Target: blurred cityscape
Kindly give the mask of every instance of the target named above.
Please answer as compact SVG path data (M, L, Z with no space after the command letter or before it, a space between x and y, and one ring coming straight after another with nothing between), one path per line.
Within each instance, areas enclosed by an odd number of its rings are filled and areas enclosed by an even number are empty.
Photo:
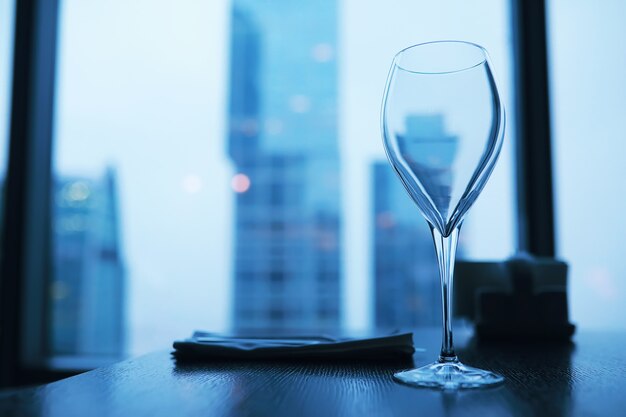
M286 0L268 4L250 0L235 0L232 9L228 130L225 149L233 168L231 184L234 196L232 326L235 332L255 333L322 332L331 333L341 331L343 278L342 225L338 120L337 0L292 4ZM115 171L109 169L101 179L61 178L54 183L54 275L51 286L52 350L57 355L94 354L121 356L125 351L125 326L126 276L120 242ZM371 167L372 280L374 287L374 325L381 330L440 324L440 289L437 264L429 228L387 161L373 161ZM403 146L443 145L454 154L456 139L444 132L444 121L440 115L414 115L408 118ZM431 195L446 197L445 182L451 177L446 167L430 174ZM419 170L420 160L413 162Z
M342 258L337 113L336 0L324 0L309 6L236 0L233 8L232 21L228 152L236 170L231 184L236 196L233 318L234 330L242 332L337 331L341 321ZM440 322L440 290L436 260L430 230L385 160L373 164L373 264L375 287L375 325L380 328L394 328L436 324ZM416 116L407 121L408 140L447 141L441 116ZM435 194L446 194L443 188Z

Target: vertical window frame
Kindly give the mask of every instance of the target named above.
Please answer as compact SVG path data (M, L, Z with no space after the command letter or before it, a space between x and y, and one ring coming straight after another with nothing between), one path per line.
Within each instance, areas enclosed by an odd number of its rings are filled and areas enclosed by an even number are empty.
M51 198L52 178L51 167L58 16L59 0L20 0L15 2L14 37L9 148L5 191L5 204L3 217L1 278L0 285L0 386L5 387L31 383L49 379L44 375L48 336L48 276L51 264L50 254L51 236Z
M555 243L553 174L548 71L546 10L545 0L511 0L511 11L514 51L514 69L516 112L516 142L517 226L518 250L532 255L544 257L555 257Z

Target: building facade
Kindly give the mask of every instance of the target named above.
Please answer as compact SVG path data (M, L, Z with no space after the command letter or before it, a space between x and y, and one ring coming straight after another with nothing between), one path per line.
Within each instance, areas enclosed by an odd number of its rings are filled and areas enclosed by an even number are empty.
M228 152L234 167L232 186L235 194L233 324L234 330L251 332L330 331L338 328L340 317L340 282L341 278L339 168L337 136L337 65L335 57L337 7L334 0L311 2L283 0L272 1L234 0L232 18Z
M125 318L126 276L121 254L116 179L113 171L109 170L101 179L71 178L60 178L55 181L53 208L53 274L51 284L51 349L54 355L98 355L114 358L123 356L125 348Z
M436 258L431 234L426 222L415 204L411 200L391 166L386 160L373 164L373 216L372 220L375 302L375 326L382 329L411 328L428 325L438 325L441 320L440 286Z
M385 329L408 328L441 324L441 290L438 266L431 233L426 221L388 162L374 162L372 169L373 214L372 218L375 295L375 322L377 327ZM452 174L450 169L456 150L457 138L445 132L443 116L437 115L412 115L407 117L405 134L399 141L399 146L413 158L408 162L414 172L424 179L422 183L437 207L447 207L450 201ZM435 157L439 159L435 169L430 159ZM462 257L463 247L460 243L457 254Z

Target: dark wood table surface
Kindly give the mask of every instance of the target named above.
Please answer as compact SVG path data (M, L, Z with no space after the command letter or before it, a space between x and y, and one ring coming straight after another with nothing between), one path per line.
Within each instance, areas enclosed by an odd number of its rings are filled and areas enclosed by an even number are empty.
M471 339L461 344L460 354L465 363L503 373L507 380L503 386L484 390L446 391L413 388L396 383L392 378L393 372L411 367L412 363L386 363L268 362L217 361L203 364L177 364L166 351L150 354L43 386L0 393L0 416L297 416L533 416L626 416L626 361L622 349L626 340L626 333L583 332L576 335L572 344L561 345L480 344ZM414 334L415 344L428 350L414 355L415 364L425 364L436 356L439 339L437 331L421 331Z

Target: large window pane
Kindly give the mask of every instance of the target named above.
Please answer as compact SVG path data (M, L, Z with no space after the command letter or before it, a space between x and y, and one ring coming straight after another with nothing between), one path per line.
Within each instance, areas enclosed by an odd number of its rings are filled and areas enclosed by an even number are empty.
M8 145L9 141L10 117L11 92L13 44L14 1L8 0L0 1L0 183L4 185L6 176ZM0 210L2 210L3 202L0 205Z
M625 328L626 324L621 319L626 312L626 282L623 278L626 274L621 238L626 228L626 221L621 218L622 208L626 208L622 192L626 168L621 157L621 151L624 147L623 116L626 109L626 56L622 40L626 35L623 22L626 17L626 3L618 0L601 2L551 0L549 4L550 70L555 177L558 227L558 254L570 264L570 303L573 320L583 327Z
M195 329L265 331L363 329L379 323L378 315L398 326L438 322L438 283L432 245L426 225L385 162L378 125L381 94L393 54L404 47L427 40L458 38L482 43L491 53L509 115L513 115L508 9L496 1L473 2L472 7L452 2L395 2L392 6L347 0L297 1L95 1L65 0L62 6L56 117L54 268L52 279L53 351L64 355L137 353L164 347ZM461 251L468 258L502 258L513 252L512 134L508 134L500 163L465 224ZM376 307L398 304L388 312Z

